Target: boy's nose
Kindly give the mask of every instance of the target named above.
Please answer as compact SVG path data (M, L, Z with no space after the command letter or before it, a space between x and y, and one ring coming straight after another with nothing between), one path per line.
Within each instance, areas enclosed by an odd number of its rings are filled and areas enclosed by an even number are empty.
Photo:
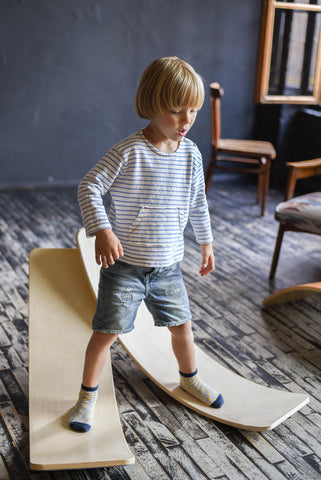
M191 119L191 115L190 114L186 112L187 113L183 114L183 116L182 120L184 125L188 125L189 124Z

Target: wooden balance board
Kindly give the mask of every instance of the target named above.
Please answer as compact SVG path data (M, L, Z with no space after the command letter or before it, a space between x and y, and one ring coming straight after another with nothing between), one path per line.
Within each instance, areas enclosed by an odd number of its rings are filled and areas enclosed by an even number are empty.
M110 359L107 363L101 380L96 410L95 424L91 431L85 434L72 431L68 426L67 421L70 412L78 397L83 368L84 352L91 333L91 320L95 307L96 299L89 287L78 249L36 249L31 252L30 259L29 306L29 415L30 437L30 468L36 470L80 469L84 468L130 464L134 462L134 457L130 451L124 438L115 397L111 364Z
M303 284L282 289L275 292L263 300L263 306L267 307L271 305L284 303L301 300L309 297L317 293L321 293L321 282L315 282L313 283Z
M158 327L154 326L152 317L143 301L138 311L134 330L128 334L120 335L119 341L131 357L154 382L169 395L186 406L202 415L212 419L238 428L256 431L271 430L309 402L308 395L300 393L293 393L278 390L259 385L236 374L221 365L196 346L197 363L200 375L204 381L221 392L225 402L222 408L216 409L207 406L191 395L180 389L178 384L179 380L177 363L171 347L170 333L167 328ZM84 228L77 233L77 242L85 269L93 292L97 295L100 268L95 261L94 244L95 238L86 238Z

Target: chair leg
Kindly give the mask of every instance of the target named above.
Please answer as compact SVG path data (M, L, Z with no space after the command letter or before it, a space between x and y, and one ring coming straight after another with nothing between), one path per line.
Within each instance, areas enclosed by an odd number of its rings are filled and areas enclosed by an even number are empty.
M269 277L271 279L273 279L275 275L276 270L280 252L282 242L283 238L283 233L284 235L285 230L282 224L280 224L276 241L271 267Z
M262 192L264 183L264 173L260 172L261 173L258 173L257 189L256 196L256 204L259 204L261 200L262 196Z
M264 181L262 187L262 197L261 212L261 216L264 216L265 213L266 203L268 192L270 180L271 159L266 159L265 173L264 177Z
M205 193L207 194L209 190L212 178L213 175L215 170L216 164L216 151L213 146L211 154L210 159L206 173L205 180Z

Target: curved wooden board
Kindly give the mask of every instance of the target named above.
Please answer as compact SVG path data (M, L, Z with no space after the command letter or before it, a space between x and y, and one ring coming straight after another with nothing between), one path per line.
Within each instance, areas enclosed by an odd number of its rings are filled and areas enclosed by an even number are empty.
M271 430L309 402L309 396L303 393L293 393L274 389L257 384L238 375L221 365L196 346L196 350L199 372L204 381L216 388L223 394L225 402L221 409L214 409L207 406L179 388L178 368L171 346L170 334L168 329L154 326L152 317L143 302L137 314L134 330L130 333L120 336L119 341L132 358L155 383L168 394L184 405L204 416L212 419L238 428L256 431ZM100 267L95 263L94 248L94 238L86 238L84 230L82 228L77 235L77 242L92 291L97 295Z
M91 322L96 300L88 286L78 249L35 249L30 253L29 294L29 400L30 468L36 470L76 469L130 464L134 462L134 457L128 447L122 431L114 390L111 361L107 362L100 385L95 418L95 424L91 431L84 434L72 431L67 424L69 414L78 397L82 372L85 349L91 334Z
M294 286L282 289L275 292L266 298L262 302L265 307L276 304L284 303L301 300L309 297L317 293L321 293L321 282L314 282L316 283L311 283Z

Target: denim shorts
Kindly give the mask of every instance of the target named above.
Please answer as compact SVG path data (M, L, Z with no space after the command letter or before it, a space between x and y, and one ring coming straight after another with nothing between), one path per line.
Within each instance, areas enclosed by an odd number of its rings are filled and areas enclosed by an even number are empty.
M152 268L132 265L119 261L107 268L101 267L97 305L92 324L93 330L106 333L121 334L131 332L134 328L134 323L138 309L143 299L153 317L155 326L176 326L186 323L191 319L191 315L188 298L180 269L179 263L166 267Z

